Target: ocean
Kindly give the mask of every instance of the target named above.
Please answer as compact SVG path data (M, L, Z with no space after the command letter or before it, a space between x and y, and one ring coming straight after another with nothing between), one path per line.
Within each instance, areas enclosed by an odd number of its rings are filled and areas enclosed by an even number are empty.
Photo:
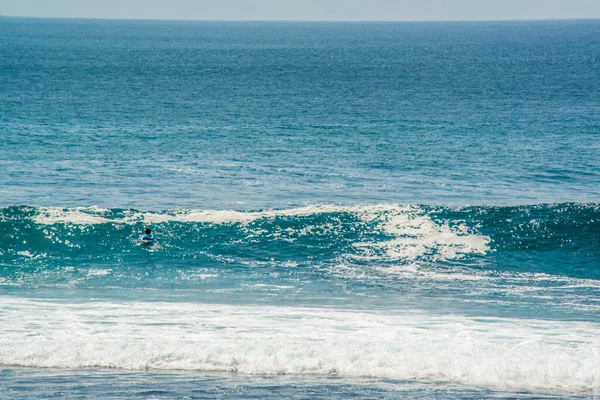
M404 23L216 22L41 19L6 17L0 19L0 398L192 399L315 398L523 399L600 398L600 20L559 21ZM160 244L150 247L140 243L145 228L152 228Z

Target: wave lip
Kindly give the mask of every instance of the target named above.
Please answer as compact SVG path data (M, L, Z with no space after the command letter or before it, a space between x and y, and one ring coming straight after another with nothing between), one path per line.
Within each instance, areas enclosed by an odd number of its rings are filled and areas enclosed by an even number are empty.
M87 225L109 223L138 223L155 224L173 222L224 223L231 223L248 222L262 218L305 216L318 213L347 212L361 209L357 207L342 207L331 205L315 205L291 209L281 210L247 211L227 210L173 209L162 211L147 211L125 210L121 216L110 216L112 210L100 208L96 206L65 209L56 207L40 207L34 218L35 222L40 225L50 225L59 223L70 224L83 224Z
M72 304L3 297L0 302L4 311L0 316L3 333L0 339L0 364L34 367L82 368L93 367L144 370L148 369L167 370L231 371L248 374L310 374L434 381L498 388L600 393L600 325L592 323L462 317L431 315L419 312L374 312L347 310L257 306L237 306L183 303L86 303Z

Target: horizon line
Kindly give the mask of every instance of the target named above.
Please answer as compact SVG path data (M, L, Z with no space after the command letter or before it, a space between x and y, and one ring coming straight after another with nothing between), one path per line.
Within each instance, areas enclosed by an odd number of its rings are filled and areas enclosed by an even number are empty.
M313 20L307 19L232 19L204 19L182 18L147 18L125 17L87 17L53 16L34 16L12 15L5 15L0 12L0 18L46 19L69 20L95 20L118 21L146 21L150 22L155 21L182 22L241 22L272 22L285 23L296 22L319 23L435 23L470 22L538 22L561 21L600 21L600 17L595 17L587 18L583 17L571 18L526 18L504 19L459 19L437 20L433 19L429 20L425 19L405 20L374 20L353 20L317 19Z

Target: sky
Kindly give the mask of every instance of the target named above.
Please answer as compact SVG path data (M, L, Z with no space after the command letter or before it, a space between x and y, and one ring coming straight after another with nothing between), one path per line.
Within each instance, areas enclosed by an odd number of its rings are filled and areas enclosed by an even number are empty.
M0 13L5 16L62 17L77 18L175 19L202 20L297 20L320 21L412 21L489 20L554 19L600 18L600 0L0 0Z

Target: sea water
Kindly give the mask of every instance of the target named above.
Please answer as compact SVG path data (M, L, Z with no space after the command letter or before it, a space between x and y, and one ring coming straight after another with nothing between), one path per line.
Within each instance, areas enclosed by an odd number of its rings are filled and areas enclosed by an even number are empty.
M4 18L0 20L0 398L43 398L549 398L600 397L600 21L442 23L357 23L175 22ZM147 226L154 230L160 245L145 248L138 240Z

